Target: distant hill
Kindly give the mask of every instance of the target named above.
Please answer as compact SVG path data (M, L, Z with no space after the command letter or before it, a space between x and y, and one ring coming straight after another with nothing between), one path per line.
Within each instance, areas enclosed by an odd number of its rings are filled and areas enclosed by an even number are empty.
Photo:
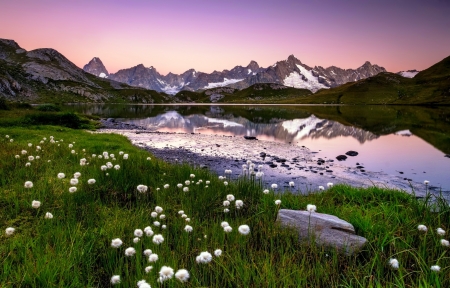
M122 83L106 79L101 79L83 71L56 50L47 48L25 51L14 40L0 39L0 96L9 101L21 101L35 103L51 102L56 103L91 102L117 102L152 103L171 102L172 98L165 94L145 89L133 87Z

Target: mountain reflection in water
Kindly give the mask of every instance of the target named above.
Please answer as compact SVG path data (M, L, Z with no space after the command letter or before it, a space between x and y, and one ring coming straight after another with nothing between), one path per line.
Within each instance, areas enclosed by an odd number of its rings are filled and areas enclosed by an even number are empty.
M174 111L169 111L158 116L141 119L122 119L124 122L143 127L150 131L173 132L195 133L242 136L253 136L262 139L278 141L287 143L294 142L307 138L323 138L330 139L343 136L350 136L354 138L361 144L380 137L370 132L351 126L347 126L331 120L321 119L313 115L303 119L297 119L282 121L275 123L255 123L243 117L231 117L227 119L219 119L197 114L184 116Z

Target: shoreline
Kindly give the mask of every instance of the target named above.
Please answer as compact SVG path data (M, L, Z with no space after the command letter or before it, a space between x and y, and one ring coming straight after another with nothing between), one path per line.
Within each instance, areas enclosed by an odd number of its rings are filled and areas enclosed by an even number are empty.
M209 135L205 134L149 131L142 127L130 124L102 119L103 126L96 133L113 133L122 135L128 138L133 145L151 152L154 156L171 163L186 163L213 171L219 175L226 176L224 170L232 170L231 179L235 180L243 176L242 165L250 161L255 164L255 171L260 164L263 172L262 183L264 188L268 188L273 184L277 184L279 190L289 189L294 192L307 193L319 190L319 186L327 187L327 183L340 184L346 184L357 187L368 187L375 186L400 190L410 193L414 192L417 197L426 197L426 186L422 183L405 181L402 177L387 174L383 172L361 171L354 167L350 167L335 159L323 159L318 157L307 147L261 140L248 140L238 136L220 135ZM428 190L432 193L439 194L439 190L435 191L437 187L429 186ZM291 181L295 182L295 187L288 186Z

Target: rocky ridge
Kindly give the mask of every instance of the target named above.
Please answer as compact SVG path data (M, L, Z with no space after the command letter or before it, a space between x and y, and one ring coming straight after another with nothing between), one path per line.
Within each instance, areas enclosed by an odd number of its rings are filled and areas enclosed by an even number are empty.
M303 63L292 54L286 60L280 61L267 68L260 67L257 62L252 61L246 66L237 66L230 70L216 71L210 73L198 72L192 68L181 74L170 73L166 75L162 75L152 66L147 68L142 64L126 69L119 70L117 73L109 74L110 79L133 86L140 87L170 94L175 94L182 90L193 91L204 90L219 87L229 87L237 89L243 89L257 83L274 83L295 88L303 88L315 92L321 89L333 88L346 83L356 81L370 77L382 72L387 72L384 68L367 62L357 69L343 69L333 66L326 68L319 66L311 67ZM97 58L95 58L85 66L84 70L97 76L101 73L99 69L93 69L91 63L95 63L102 62Z

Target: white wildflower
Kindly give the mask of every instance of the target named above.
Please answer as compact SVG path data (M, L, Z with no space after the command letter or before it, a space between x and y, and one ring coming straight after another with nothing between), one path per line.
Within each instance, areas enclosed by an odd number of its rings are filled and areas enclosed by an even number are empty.
M432 265L430 269L435 272L440 272L441 267L437 265Z
M160 245L158 244L160 244L164 241L164 237L160 234L155 234L157 235L154 235L152 240L154 244Z
M205 251L203 252L201 252L199 256L196 257L196 261L197 263L206 264L212 261L212 256L209 252Z
M399 267L399 263L397 259L391 258L389 261L389 265L394 269L398 269Z
M232 232L232 227L231 226L227 226L223 228L224 230L224 232L228 233Z
M149 266L145 267L145 273L148 274L153 268L153 266Z
M13 233L14 235L15 229L16 228L10 227L9 227L5 229L5 233L7 236L11 236Z
M148 261L152 263L156 262L159 258L158 255L153 253L153 254L150 255L148 259Z
M119 275L116 275L112 276L110 281L112 285L114 285L119 284L121 280L120 281L120 277Z
M115 238L117 239L113 239L111 242L111 246L114 248L119 248L123 243L121 239L119 238Z
M184 269L179 269L175 274L175 276L178 280L182 282L186 282L188 281L190 276L188 270Z
M32 188L33 187L33 183L30 181L26 181L24 185L25 188Z
M185 231L189 233L193 231L193 227L189 225L186 225L184 229Z
M131 247L127 248L125 251L125 255L129 257L135 255L136 251L135 248Z
M214 252L214 254L216 257L220 257L222 253L222 250L218 249L217 248Z
M138 237L142 237L143 235L143 231L140 229L135 229L134 232L134 236Z
M441 228L437 228L436 231L438 235L443 236L444 236L446 232Z
M417 227L419 231L423 232L427 232L427 230L428 230L426 226L421 224L422 225L418 225L418 227Z
M77 188L75 187L70 187L69 190L70 193L73 193L77 191Z
M146 185L143 185L141 184L137 186L137 188L138 192L143 193L147 192L148 188Z
M45 216L43 217L46 219L52 219L53 218L53 214L49 212L46 212Z
M234 195L230 194L229 193L226 197L227 200L230 201L230 202L235 200L235 199Z
M36 200L33 200L32 203L32 208L35 208L36 209L40 207L41 206L41 202Z
M96 182L96 180L94 179L90 179L86 182L90 185L97 183Z
M250 232L250 227L247 225L240 225L238 228L239 233L243 235L248 235Z
M311 212L315 212L317 210L316 205L308 204L306 208L307 211Z
M159 282L161 283L172 278L174 275L174 270L170 267L166 266L162 266L159 272Z

